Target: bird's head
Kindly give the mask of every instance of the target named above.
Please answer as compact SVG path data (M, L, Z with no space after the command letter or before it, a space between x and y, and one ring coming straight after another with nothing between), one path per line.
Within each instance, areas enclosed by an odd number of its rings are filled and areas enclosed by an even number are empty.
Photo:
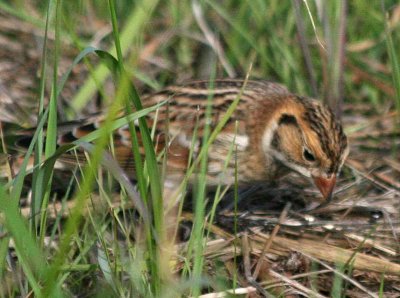
M336 182L336 178L348 154L348 148L347 139L344 133L341 125L335 118L334 114L326 107L317 101L296 96L289 100L287 104L277 111L273 121L265 131L263 137L263 148L266 153L277 161L289 168L313 180L325 199L330 199Z

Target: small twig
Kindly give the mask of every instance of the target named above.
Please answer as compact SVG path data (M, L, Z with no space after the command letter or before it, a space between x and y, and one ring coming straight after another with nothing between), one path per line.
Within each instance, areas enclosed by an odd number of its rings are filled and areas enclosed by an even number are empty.
M268 294L262 287L262 286L253 279L251 273L250 256L250 252L248 242L247 232L245 232L242 237L242 251L244 268L246 280L253 286L261 293L266 297L272 296Z
M262 250L255 269L253 273L253 279L256 280L259 274L260 269L262 265L265 255L268 251L270 248L272 244L274 239L278 232L282 223L285 219L287 215L287 214L291 207L291 203L289 202L288 202L282 212L279 218L278 224L275 226L270 237L269 237L268 241L266 241Z
M307 288L298 282L291 279L272 270L269 271L270 275L274 277L283 281L289 285L301 291L305 294L307 294L304 296L311 297L322 298L326 298L326 296L324 296L312 290Z
M395 191L396 193L396 190L392 188L387 186L379 181L373 177L369 174L373 172L373 170L370 170L369 173L367 173L363 171L365 169L360 169L360 164L356 161L351 159L347 159L345 166L349 167L351 170L356 172L362 176L362 177L371 182L375 185L387 191Z
M242 248L243 262L245 274L245 276L248 280L251 279L251 274L250 255L248 241L248 233L246 232L244 232L242 238L241 237L242 243Z
M382 212L384 216L385 220L389 225L391 229L393 237L394 237L396 244L398 253L399 251L400 253L400 244L398 235L394 227L394 222L391 218L389 214L384 210L382 210Z
M303 1L305 5L311 22L314 33L316 37L316 39L322 50L323 49L326 53L326 49L324 45L319 37L318 33L317 32L316 26L309 6L307 0L303 0Z
M330 270L352 284L357 287L364 292L372 297L377 298L379 296L373 293L372 293L366 288L356 281L352 279L346 275L332 267L323 262L316 258L315 258L308 254L304 253L301 253L305 256L313 261L318 263Z
M314 275L318 275L327 273L331 273L332 271L328 269L324 269L324 270L313 271L299 274L293 275L291 277L292 280L307 277Z
M392 249L385 247L378 243L376 243L376 240L368 238L367 240L364 236L361 236L354 233L345 233L344 236L359 243L363 243L365 245L363 246L371 247L393 257L397 257L397 252Z

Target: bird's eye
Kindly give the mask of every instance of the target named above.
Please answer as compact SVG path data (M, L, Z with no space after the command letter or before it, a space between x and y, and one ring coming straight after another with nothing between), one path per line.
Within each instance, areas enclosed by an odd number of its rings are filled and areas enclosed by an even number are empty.
M311 152L306 149L304 149L303 155L306 160L311 162L315 161L315 157L314 156Z

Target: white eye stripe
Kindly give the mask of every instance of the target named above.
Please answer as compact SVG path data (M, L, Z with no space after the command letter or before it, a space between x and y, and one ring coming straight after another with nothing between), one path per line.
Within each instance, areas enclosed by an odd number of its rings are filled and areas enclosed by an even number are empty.
M292 162L289 162L283 155L283 154L275 150L270 150L271 155L275 158L283 163L283 164L299 173L307 177L311 177L311 172L306 168L298 165Z
M269 151L271 147L271 143L275 132L278 127L278 125L275 120L275 122L271 123L264 133L262 140L262 147L265 153Z
M269 125L269 126L264 133L262 140L262 145L264 152L268 152L270 154L276 159L278 160L288 167L301 174L307 177L311 177L311 172L306 168L293 163L294 162L289 162L284 156L283 154L271 148L271 144L274 134L278 127L278 123L274 122Z

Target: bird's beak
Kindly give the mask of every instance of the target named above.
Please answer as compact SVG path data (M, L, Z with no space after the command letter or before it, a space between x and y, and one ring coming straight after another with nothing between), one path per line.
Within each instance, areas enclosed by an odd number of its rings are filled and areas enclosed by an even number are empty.
M325 200L329 201L331 198L334 187L336 183L336 175L333 175L329 178L317 177L313 177L314 182L315 184L318 188L323 196Z

